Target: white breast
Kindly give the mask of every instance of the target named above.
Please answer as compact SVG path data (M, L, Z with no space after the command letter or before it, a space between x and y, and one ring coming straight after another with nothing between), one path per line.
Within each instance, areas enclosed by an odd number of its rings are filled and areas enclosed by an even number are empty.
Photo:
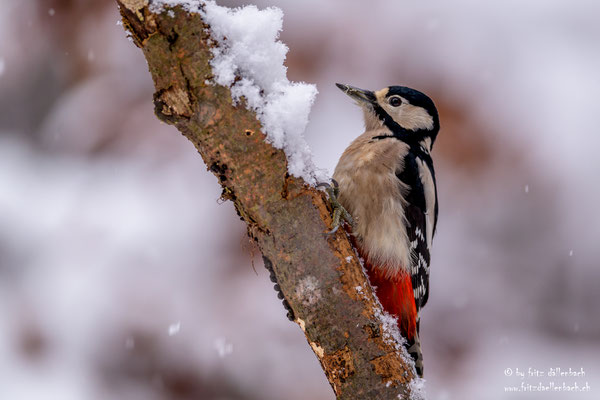
M360 136L345 150L334 172L334 176L340 187L339 201L354 217L356 225L354 231L362 250L372 265L385 269L391 274L403 269L408 271L411 259L410 245L407 236L404 209L405 201L403 195L407 190L396 176L396 171L403 168L403 160L409 149L405 143L395 139L370 140L375 136L390 134L384 131L370 131Z

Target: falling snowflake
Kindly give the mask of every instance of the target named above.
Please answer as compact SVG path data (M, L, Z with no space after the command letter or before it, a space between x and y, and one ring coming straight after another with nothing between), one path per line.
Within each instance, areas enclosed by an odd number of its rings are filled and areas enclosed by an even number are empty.
M169 336L173 336L179 333L181 326L181 322L176 322L178 323L171 324L168 328L168 334Z
M220 337L214 340L214 347L217 351L218 354L220 358L224 358L225 357L233 352L233 345L232 343L228 343L224 337Z

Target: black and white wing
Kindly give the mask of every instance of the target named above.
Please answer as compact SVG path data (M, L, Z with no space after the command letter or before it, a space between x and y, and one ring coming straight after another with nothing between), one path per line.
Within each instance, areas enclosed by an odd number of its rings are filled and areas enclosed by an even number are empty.
M411 149L404 158L404 170L397 173L397 177L408 187L405 196L406 203L405 210L405 215L407 222L407 233L410 244L412 262L410 268L413 289L417 312L426 304L429 294L429 275L431 242L436 228L438 210L437 201L437 194L432 159L427 152Z

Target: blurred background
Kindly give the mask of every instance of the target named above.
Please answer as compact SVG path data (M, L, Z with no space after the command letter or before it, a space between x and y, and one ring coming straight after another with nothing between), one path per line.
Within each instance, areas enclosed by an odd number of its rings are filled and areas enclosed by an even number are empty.
M191 144L172 127L160 123L153 115L151 78L141 51L127 39L114 1L70 0L3 0L0 9L0 399L22 400L141 399L333 399L333 394L300 328L288 321L260 259L230 203L220 204L220 187ZM440 220L434 244L430 300L422 315L422 337L429 399L597 399L600 394L600 237L599 138L600 89L600 3L591 0L429 1L258 1L254 4L281 7L285 13L282 39L290 48L287 62L289 79L317 83L319 93L306 134L317 164L331 173L342 151L363 130L360 112L333 84L338 81L373 90L396 83L420 89L436 100L443 127L433 150L439 184ZM590 386L588 392L507 392L505 387L542 384ZM584 371L584 377L530 377L527 373L552 369ZM247 2L219 1L221 5L238 6Z

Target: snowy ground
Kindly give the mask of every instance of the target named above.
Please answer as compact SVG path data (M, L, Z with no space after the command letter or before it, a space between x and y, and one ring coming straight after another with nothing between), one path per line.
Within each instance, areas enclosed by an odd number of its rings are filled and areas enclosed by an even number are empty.
M112 2L39 0L35 2L8 0L0 13L0 399L332 399L332 393L301 331L288 321L261 264L245 238L244 229L229 203L219 204L219 187L192 147L174 128L159 123L152 115L152 85L141 52L126 39ZM421 323L429 399L596 399L600 388L599 260L599 162L596 156L600 57L600 5L594 1L459 2L357 1L307 1L257 1L259 8L277 4L284 12L282 39L288 46L288 79L316 83L319 92L305 133L317 166L332 171L342 150L361 129L360 113L334 85L335 81L372 89L399 83L423 90L434 98L441 113L442 131L433 150L440 187L440 222L433 253L431 297ZM546 393L507 393L505 388L520 383L590 384L590 392ZM584 369L585 377L516 377L516 370ZM225 1L218 4L234 6L243 2Z

